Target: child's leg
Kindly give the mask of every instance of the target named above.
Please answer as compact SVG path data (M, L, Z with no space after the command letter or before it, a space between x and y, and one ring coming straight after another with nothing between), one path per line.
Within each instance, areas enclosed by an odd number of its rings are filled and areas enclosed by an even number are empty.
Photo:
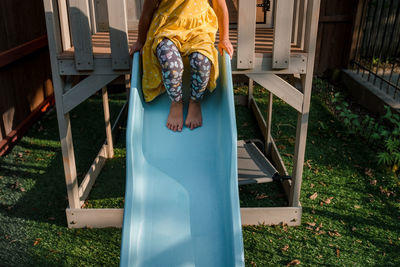
M164 85L169 96L172 102L171 104L170 111L167 121L167 127L174 131L182 131L183 121L182 86L183 64L181 56L177 48L173 43L173 42L167 39L163 39L157 47L157 56L159 60L162 70L162 74Z
M202 125L202 118L200 102L204 94L210 77L211 65L211 61L205 56L198 52L193 52L189 57L191 69L191 99L189 105L188 115L186 120L185 125L191 129L197 128Z

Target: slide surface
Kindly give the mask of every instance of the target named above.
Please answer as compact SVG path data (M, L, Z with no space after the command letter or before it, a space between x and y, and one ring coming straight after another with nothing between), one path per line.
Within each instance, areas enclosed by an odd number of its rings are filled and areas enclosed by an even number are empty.
M127 145L126 188L120 266L207 266L244 266L244 258L238 192L237 169L237 139L231 69L229 57L226 53L219 57L220 73L216 90L205 97L202 103L203 126L194 130L184 127L182 132L176 133L167 129L166 124L170 102L167 95L163 94L149 104L144 102L141 89L140 58L136 52L133 61L127 132Z

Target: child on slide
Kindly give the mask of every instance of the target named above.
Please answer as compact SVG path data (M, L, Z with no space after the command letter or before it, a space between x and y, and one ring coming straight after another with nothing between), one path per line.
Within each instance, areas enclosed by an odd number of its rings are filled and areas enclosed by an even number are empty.
M171 100L170 110L167 121L167 127L173 131L182 131L183 123L182 80L183 69L182 56L188 56L191 69L191 94L187 117L185 123L186 127L193 129L202 126L202 118L200 102L207 88L211 91L215 89L218 75L218 53L214 46L215 36L219 25L219 40L218 49L222 55L223 48L232 58L233 48L229 38L229 21L227 8L225 0L212 0L212 9L207 0L145 0L139 23L139 35L137 40L131 48L131 52L141 51L143 59L143 74L142 85L145 101L149 102L166 90Z

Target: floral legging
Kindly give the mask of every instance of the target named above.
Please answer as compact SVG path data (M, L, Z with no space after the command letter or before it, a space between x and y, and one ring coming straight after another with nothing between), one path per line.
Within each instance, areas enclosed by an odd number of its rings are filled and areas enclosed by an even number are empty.
M181 55L174 43L168 39L163 39L157 47L156 52L161 66L164 85L169 96L172 101L177 102L182 101L183 94L182 91L182 78L184 69ZM211 65L211 61L204 55L198 52L194 52L189 55L189 59L191 70L191 99L195 101L200 101L203 96L210 77Z

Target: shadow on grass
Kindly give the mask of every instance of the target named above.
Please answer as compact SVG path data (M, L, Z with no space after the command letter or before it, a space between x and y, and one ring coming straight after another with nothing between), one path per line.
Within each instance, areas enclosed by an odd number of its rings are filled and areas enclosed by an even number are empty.
M86 232L67 228L65 210L68 204L63 165L55 110L51 110L23 138L7 156L0 158L0 263L8 266L17 265L64 265L69 258L65 253L67 248L74 249L73 245L77 234ZM95 95L80 105L70 113L78 177L80 181L88 169L105 139L104 115L102 108L102 99L100 95ZM101 248L90 253L95 254L97 250L107 255L106 249L102 247L104 242L109 242L113 244L115 254L112 258L118 262L119 253L120 229L97 229L86 233L79 242L93 244L98 243ZM109 173L110 177L115 178L117 190L111 187L106 198L123 198L124 194L125 170L119 169L123 176L116 176ZM125 95L110 95L110 111L114 122L125 100ZM96 237L96 233L103 233L110 230L116 238L112 241L103 235ZM111 164L107 161L105 169L109 168ZM98 255L99 263L104 256ZM80 262L78 256L75 262ZM93 256L87 257L86 261Z

